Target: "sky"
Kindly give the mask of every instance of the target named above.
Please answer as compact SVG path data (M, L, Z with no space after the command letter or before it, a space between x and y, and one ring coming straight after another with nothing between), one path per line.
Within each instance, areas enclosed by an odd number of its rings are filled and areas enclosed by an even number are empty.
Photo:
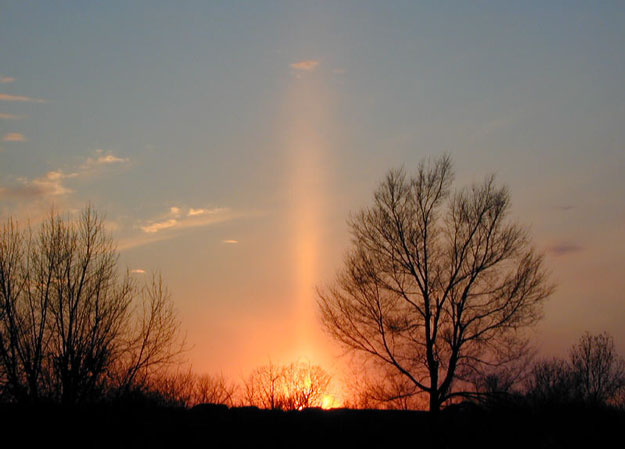
M54 205L60 211L77 211L90 202L103 214L120 252L120 264L139 280L160 270L171 292L190 347L188 357L195 370L239 377L261 364L307 359L331 371L341 370L340 352L321 331L315 305L315 288L331 283L351 244L346 218L371 202L375 188L390 168L403 167L409 173L425 158L449 154L453 158L458 188L493 174L511 189L512 217L527 226L558 288L546 304L544 318L533 333L541 356L563 355L584 331L611 333L620 352L625 354L625 4L621 1L434 2L308 1L208 2L204 1L62 2L1 0L0 5L0 217L37 221Z

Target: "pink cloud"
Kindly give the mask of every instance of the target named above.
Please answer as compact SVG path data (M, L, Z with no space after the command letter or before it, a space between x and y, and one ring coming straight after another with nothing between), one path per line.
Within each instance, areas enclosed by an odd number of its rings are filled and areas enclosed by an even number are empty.
M298 61L290 64L290 67L296 70L305 71L312 71L316 69L319 64L319 60L301 60L303 61Z
M22 142L26 141L26 139L24 135L20 133L12 132L14 133L8 133L3 136L3 141L6 142Z

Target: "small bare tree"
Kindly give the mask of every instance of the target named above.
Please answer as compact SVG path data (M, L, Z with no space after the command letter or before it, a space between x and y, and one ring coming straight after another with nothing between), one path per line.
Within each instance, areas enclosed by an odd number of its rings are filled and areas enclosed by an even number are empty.
M523 329L539 320L543 301L551 292L541 256L532 249L526 231L507 218L510 202L507 189L496 185L492 176L473 186L451 193L453 175L449 157L443 157L431 163L421 163L415 175L408 178L402 170L391 170L375 193L373 206L362 210L350 219L353 247L334 285L319 292L319 303L325 328L333 338L349 349L376 359L396 370L419 390L428 393L430 411L437 412L444 402L465 392L469 381L489 367L504 364L516 359L526 348Z
M329 388L331 377L319 366L301 362L302 363L294 363L284 366L277 366L271 363L255 369L244 382L244 401L249 405L267 409L296 410L312 407L322 407L323 399Z
M205 374L201 375L196 378L192 403L195 405L204 403L217 404L223 404L229 406L235 405L235 397L237 393L237 385L227 380L222 374L216 375Z

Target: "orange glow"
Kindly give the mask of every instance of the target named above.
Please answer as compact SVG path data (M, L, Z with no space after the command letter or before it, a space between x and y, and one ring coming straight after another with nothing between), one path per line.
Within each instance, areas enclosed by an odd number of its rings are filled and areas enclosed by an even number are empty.
M325 409L329 409L340 408L343 404L331 395L324 395L322 399L322 403L321 408Z

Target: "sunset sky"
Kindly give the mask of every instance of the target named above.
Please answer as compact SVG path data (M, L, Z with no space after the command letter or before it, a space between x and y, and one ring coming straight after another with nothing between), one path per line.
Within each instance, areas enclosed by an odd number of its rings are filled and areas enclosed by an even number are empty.
M39 220L53 203L59 211L78 210L90 200L105 216L121 254L120 262L139 280L160 269L172 293L190 346L189 358L195 370L241 376L257 365L305 358L336 371L338 352L321 332L316 315L314 288L331 282L350 244L346 218L371 202L373 191L388 169L402 166L410 173L423 158L451 154L459 187L493 173L511 189L512 216L529 227L536 246L542 251L558 288L545 307L545 317L536 330L535 341L544 356L563 354L584 331L610 331L621 354L625 351L625 5L622 1L327 2L17 1L0 1L0 217Z

